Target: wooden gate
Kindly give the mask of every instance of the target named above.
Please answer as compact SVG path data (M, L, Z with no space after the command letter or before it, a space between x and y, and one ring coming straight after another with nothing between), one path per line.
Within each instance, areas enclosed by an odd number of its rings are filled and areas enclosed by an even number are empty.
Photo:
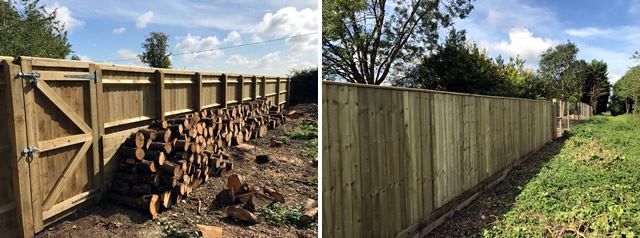
M76 65L57 65L56 62L32 59L21 59L19 77L22 81L24 98L25 119L28 145L24 152L28 157L34 232L40 231L45 226L61 218L74 207L99 194L101 179L101 170L99 153L98 116L96 97L95 68L85 62L80 62Z

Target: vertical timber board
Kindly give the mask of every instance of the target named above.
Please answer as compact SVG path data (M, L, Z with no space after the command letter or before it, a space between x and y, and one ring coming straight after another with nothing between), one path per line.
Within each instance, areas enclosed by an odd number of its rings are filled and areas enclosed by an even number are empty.
M358 114L360 104L358 100L358 87L350 87L348 93L349 123L349 154L348 159L352 162L351 170L351 174L352 194L351 192L353 210L352 214L353 218L353 230L352 237L362 237L362 195L362 186L363 180L360 179L360 172L361 162L359 141L360 137ZM278 99L283 94L279 91L286 90L281 87L279 88Z
M393 117L392 104L392 90L384 89L380 89L380 96L377 98L383 98L386 100L381 100L382 125L384 142L384 154L382 158L382 170L381 177L385 178L380 185L384 187L381 194L382 211L379 218L382 224L382 233L381 237L389 237L394 235L393 224L395 217L393 203L389 202L393 200L393 188L394 180L392 166L392 159L395 155L393 151L393 145L395 141L391 136L391 131L394 130L391 118Z
M203 82L202 84L203 77L201 73L197 72L195 75L196 82L197 88L196 92L197 96L196 105L196 109L198 112L202 110L203 109L205 104L204 101L203 86Z
M322 134L322 156L321 160L322 174L329 175L335 175L330 171L332 160L330 159L336 156L330 153L333 142L329 140L329 127L334 126L335 121L329 121L328 114L336 113L331 109L335 108L329 103L328 96L328 86L326 84L322 84ZM333 206L334 205L331 200L333 191L332 182L331 178L335 176L322 176L322 212L322 233L329 236L333 234L332 227L333 227L331 223L334 219Z
M341 167L340 163L343 159L340 154L340 147L341 143L339 123L341 123L340 118L341 105L338 96L338 86L334 85L327 85L326 88L328 103L328 120L327 126L329 130L328 136L330 145L329 152L330 157L328 158L331 174L334 176L329 176L330 184L331 197L328 204L332 209L332 218L330 223L324 225L328 226L329 233L327 235L330 237L344 237L343 224L344 219L341 212L345 209L342 204L342 191L343 187L341 183L342 174L340 169Z
M361 184L360 188L362 196L361 206L359 210L359 215L362 217L361 228L373 228L371 212L376 208L371 205L372 197L372 185L373 179L371 170L372 164L370 152L370 148L375 148L370 146L371 139L369 126L371 122L371 118L370 111L371 111L369 93L372 90L365 88L357 87L357 97L356 101L358 106L357 111L357 118L356 123L359 132L356 137L358 142L360 165L360 170L358 173L358 178ZM372 229L361 229L361 236L366 237L373 237Z
M41 177L38 170L40 162L37 155L33 155L32 157L24 159L26 160L30 159L32 161L29 165L29 172L31 183L31 194L32 210L34 226L34 231L40 231L43 227L43 218L42 203L41 199L47 195L45 194L41 194L40 184L41 185L40 179ZM27 132L27 144L30 146L34 146L38 144L38 140L37 129L37 125L35 116L35 86L31 84L26 80L22 80L23 85L22 85L26 92L24 92L24 105L26 118ZM22 72L32 72L32 63L30 59L21 59L20 62Z
M155 75L156 75L157 91L157 104L159 108L158 112L158 116L157 114L159 120L164 120L167 108L165 87L164 78L164 72L161 70L156 70Z
M103 192L104 178L104 167L102 163L101 154L100 148L102 148L100 141L99 120L99 114L97 97L98 93L97 88L98 75L97 72L98 70L96 64L89 64L89 74L97 78L93 80L89 80L90 97L90 105L92 136L92 144L91 151L92 149L93 171L93 176L92 180L94 188L100 188L100 191ZM101 193L99 193L99 199L101 199Z
M368 146L371 150L368 158L371 163L369 167L371 183L370 185L371 193L371 198L369 218L370 219L371 229L367 229L373 235L379 235L383 234L381 223L382 206L381 193L383 188L382 171L382 165L381 163L384 157L384 147L382 130L380 125L382 124L381 120L382 112L381 114L382 105L378 99L380 90L376 89L372 89L362 92L367 94L368 101L366 101L369 112L369 123L368 127L369 139ZM366 224L362 225L366 228Z
M339 105L339 121L338 130L340 142L338 145L340 145L340 162L341 186L343 195L341 199L342 205L342 225L344 233L343 237L352 237L354 225L353 220L353 200L352 196L353 192L352 185L352 166L353 158L350 157L351 148L350 147L351 140L350 127L351 127L349 118L351 109L349 107L349 93L351 86L346 86L342 87L338 87L338 93L337 97ZM278 91L278 87L276 83L276 94ZM278 101L276 100L276 106Z
M422 192L423 196L422 201L422 218L429 217L433 210L433 167L433 153L434 149L433 144L433 93L420 94L421 99L420 106L421 113L420 126L420 132L421 142L418 147L421 149L421 155L420 159L422 164L421 180L422 186Z
M10 90L8 94L11 103L8 111L10 114L9 126L11 146L11 164L14 199L17 208L16 215L18 227L16 227L16 231L20 237L32 237L34 234L34 223L32 202L29 164L26 159L22 154L22 149L28 146L27 136L26 119L24 107L24 103L23 80L17 75L21 68L6 60L2 64L5 80Z

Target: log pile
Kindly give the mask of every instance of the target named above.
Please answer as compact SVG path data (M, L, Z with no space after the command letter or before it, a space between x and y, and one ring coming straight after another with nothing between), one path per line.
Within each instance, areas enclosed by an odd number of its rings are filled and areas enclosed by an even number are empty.
M126 139L118 151L118 166L111 188L111 200L148 212L152 218L156 217L159 210L168 208L190 194L193 189L208 181L210 177L218 176L233 169L233 162L231 161L228 148L232 146L241 145L255 138L266 137L267 131L285 123L285 116L267 100L257 100L222 109L207 109L175 118L152 122L148 128L139 130Z

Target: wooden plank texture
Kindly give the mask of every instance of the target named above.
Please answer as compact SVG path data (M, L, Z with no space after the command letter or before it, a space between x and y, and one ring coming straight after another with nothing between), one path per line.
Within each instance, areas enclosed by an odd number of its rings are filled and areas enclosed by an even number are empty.
M524 156L540 148L554 138L552 132L553 103L548 101L508 98L400 88L331 82L322 82L322 110L323 216L323 235L330 237L409 237L424 235L422 230L453 208L463 205L485 184L496 179ZM265 90L268 97L281 84L270 86L267 78Z

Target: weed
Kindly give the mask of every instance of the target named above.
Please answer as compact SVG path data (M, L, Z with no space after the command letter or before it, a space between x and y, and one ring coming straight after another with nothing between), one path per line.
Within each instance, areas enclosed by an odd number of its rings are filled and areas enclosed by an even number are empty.
M307 222L301 219L303 212L299 206L287 208L286 206L280 203L275 203L271 205L262 210L266 217L268 223L275 226L293 226L300 229L317 229L317 222L313 221Z
M159 222L158 222L166 236L166 237L171 238L193 238L200 237L200 236L197 231L192 230L188 229L175 227L173 224L165 219L160 218Z
M640 127L636 126L633 116L624 116L610 117L596 116L591 121L577 125L573 129L563 148L540 171L536 177L523 187L521 193L517 196L511 209L499 217L499 221L482 233L486 237L534 237L623 236L632 237L640 232L640 182L640 143L637 136L640 132Z
M309 121L300 125L293 130L285 133L285 136L290 139L304 140L308 140L317 139L318 135L318 130L317 121Z
M305 158L312 159L317 157L318 155L318 140L316 139L312 139L312 140L305 142L302 152L302 156Z

